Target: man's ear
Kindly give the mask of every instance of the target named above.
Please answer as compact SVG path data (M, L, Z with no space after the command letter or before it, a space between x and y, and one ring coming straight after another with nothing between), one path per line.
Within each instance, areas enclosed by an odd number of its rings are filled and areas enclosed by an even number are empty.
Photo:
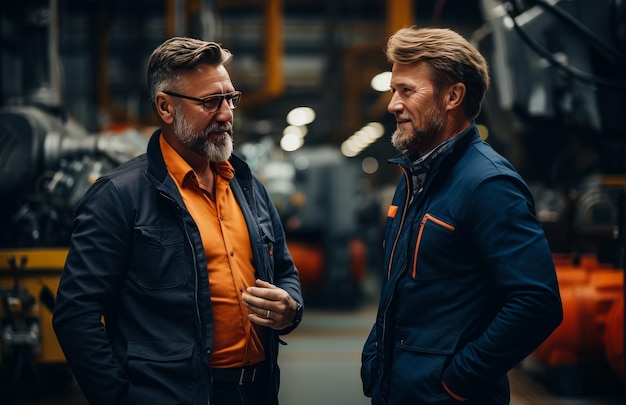
M446 109L451 110L458 108L462 105L466 92L466 85L460 82L457 82L449 87L447 92L446 99Z
M174 119L174 107L171 102L171 99L161 92L158 92L155 96L155 100L156 110L157 114L164 123L168 124L172 124Z

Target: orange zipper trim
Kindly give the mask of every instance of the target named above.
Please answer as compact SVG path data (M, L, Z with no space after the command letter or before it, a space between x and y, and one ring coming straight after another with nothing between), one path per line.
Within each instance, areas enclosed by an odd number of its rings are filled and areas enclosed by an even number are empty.
M455 227L429 214L425 214L420 223L420 226L417 238L414 256L413 265L413 270L412 274L413 278L416 278L417 268L416 264L421 240L425 226L428 221L432 221L439 225L443 227L451 230L455 230Z

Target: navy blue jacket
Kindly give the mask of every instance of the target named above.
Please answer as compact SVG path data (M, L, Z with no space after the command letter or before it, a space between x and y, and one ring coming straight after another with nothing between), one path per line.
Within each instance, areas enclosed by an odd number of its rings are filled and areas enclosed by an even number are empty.
M422 191L409 203L413 191L407 162L403 155L393 159L403 173L395 193L385 229L384 246L385 280L382 288L376 322L364 346L361 371L364 393L372 398L372 404L458 404L442 387L442 380L454 393L470 399L463 404L509 404L507 372L528 355L558 326L562 319L562 309L553 259L541 226L536 217L531 192L511 164L480 139L476 126L472 124L468 130L459 135L452 147L440 155L432 167Z
M67 360L84 394L91 404L208 404L211 378L209 364L213 334L213 319L205 254L198 228L184 204L175 182L168 174L158 142L160 130L156 130L149 142L147 153L129 161L97 180L87 192L77 207L73 233L66 263L61 277L53 318L54 328ZM253 252L256 277L268 281L285 290L297 301L303 303L298 274L285 243L285 237L279 217L267 191L242 160L234 156L230 160L236 172L231 187L245 218ZM277 398L279 375L277 363L279 334L289 333L297 324L278 332L265 327L266 372L271 375L267 393L270 403ZM100 322L103 315L106 328Z

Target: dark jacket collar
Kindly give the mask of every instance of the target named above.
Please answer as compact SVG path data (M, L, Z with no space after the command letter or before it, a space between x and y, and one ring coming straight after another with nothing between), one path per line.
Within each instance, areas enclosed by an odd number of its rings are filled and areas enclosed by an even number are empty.
M480 140L479 132L474 121L472 124L464 131L458 135L454 145L446 151L442 153L441 159L438 161L442 161L451 154L458 155L459 151L463 151L471 143ZM407 169L410 163L408 152L403 152L388 160L388 162L401 165Z

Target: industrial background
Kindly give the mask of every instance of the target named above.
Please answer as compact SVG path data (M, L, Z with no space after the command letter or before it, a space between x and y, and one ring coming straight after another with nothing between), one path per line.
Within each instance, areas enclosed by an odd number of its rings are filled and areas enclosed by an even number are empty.
M408 25L451 27L464 35L488 58L493 83L477 121L483 137L516 166L532 188L538 212L554 255L565 312L564 322L537 351L512 372L512 404L624 404L624 266L626 251L626 2L619 0L108 0L1 0L0 15L0 404L84 404L51 329L51 311L69 240L73 208L89 185L106 171L142 152L156 124L147 100L146 69L150 52L167 37L182 35L220 42L235 55L228 68L235 87L244 94L235 114L235 147L267 184L284 221L288 243L301 274L308 310L302 325L290 338L279 359L284 372L280 398L284 404L367 404L358 382L359 353L375 316L384 212L400 172L385 161L397 153L388 141L396 122L387 111L390 66L382 52L389 34Z

